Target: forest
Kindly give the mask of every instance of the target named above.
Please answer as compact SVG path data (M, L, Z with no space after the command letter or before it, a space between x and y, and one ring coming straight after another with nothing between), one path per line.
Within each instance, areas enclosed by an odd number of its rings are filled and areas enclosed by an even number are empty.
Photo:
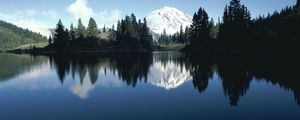
M148 52L160 50L165 46L179 44L185 46L180 51L187 53L273 53L300 52L300 44L298 31L300 27L300 9L299 0L298 0L296 5L282 9L280 12L276 11L273 13L266 16L259 16L255 18L251 18L251 13L245 5L241 4L241 0L231 0L228 5L225 6L222 19L215 23L209 16L205 9L201 8L193 15L193 22L191 26L185 27L181 26L180 30L176 33L172 35L167 34L166 29L156 38L154 38L147 24L146 18L137 20L136 16L132 13L129 17L128 15L123 19L118 21L117 26L115 26L99 29L95 19L90 18L87 28L79 18L76 28L72 23L68 29L60 19L56 26L55 34L48 39L48 43L49 45L44 48L37 48L33 47L30 51L34 53L43 52L53 52L57 53L66 52ZM6 44L1 44L2 48L13 47L22 44L40 40L44 40L42 36L33 33L27 30L22 30L15 26L11 25L14 31L0 32L0 34L5 33L5 35L1 35L1 42L6 41ZM5 26L4 22L1 22L1 26ZM2 31L7 29L1 29Z
M15 25L0 20L0 51L2 51L12 49L20 46L21 45L37 43L43 42L47 42L47 38L42 36L41 34L35 33L27 29L25 29L18 27Z
M49 37L48 41L49 45L44 49L56 52L89 51L107 51L111 52L118 51L126 52L126 51L130 52L135 51L152 51L154 46L152 40L153 42L152 36L148 27L146 19L141 20L141 19L137 20L135 15L131 14L130 16L126 16L124 20L118 21L117 29L113 26L109 29L104 27L101 31L98 29L96 21L92 18L90 18L87 29L82 22L80 18L78 21L78 25L76 29L73 24L70 26L70 30L66 28L60 19L56 27L54 38ZM37 51L34 48L33 51Z
M190 29L190 44L185 47L182 51L189 52L220 53L265 53L277 53L296 52L300 52L299 45L300 45L298 32L300 27L300 13L299 0L295 6L291 7L287 7L279 12L275 11L274 13L267 16L260 16L257 18L251 18L251 13L246 6L241 4L239 0L231 0L229 4L225 7L223 15L223 21L214 25L218 27L217 31L210 23L209 18L205 10L201 8L195 14L193 18L193 24ZM217 34L217 38L212 37Z

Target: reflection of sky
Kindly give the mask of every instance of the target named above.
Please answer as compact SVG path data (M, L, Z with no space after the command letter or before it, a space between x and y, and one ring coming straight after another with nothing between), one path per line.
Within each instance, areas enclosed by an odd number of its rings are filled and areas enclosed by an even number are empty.
M239 104L237 107L231 107L228 99L224 94L222 82L216 72L210 81L206 91L200 94L193 86L191 80L190 71L169 61L164 67L161 62L155 62L150 68L148 78L148 84L138 84L134 89L126 86L126 83L119 79L117 73L115 74L109 70L105 73L103 68L99 68L97 84L92 85L88 72L81 85L78 74L73 81L71 75L67 75L63 85L61 83L54 68L52 69L48 62L34 66L30 70L10 80L0 84L0 119L12 117L21 118L36 117L40 119L46 116L50 119L58 119L67 116L69 117L65 119L89 119L85 116L90 116L101 119L101 118L130 119L133 117L142 119L150 113L157 115L153 118L164 119L177 119L181 118L192 119L208 119L212 118L219 119L244 119L244 116L250 113L255 115L247 117L250 119L260 119L261 115L265 115L267 119L287 117L286 119L299 117L299 108L294 101L293 92L289 90L285 91L277 85L263 81L252 80L249 90L245 96L240 97ZM172 90L157 89L157 87L161 87Z
M90 93L95 87L114 88L122 87L125 83L121 80L119 80L118 74L113 72L108 69L105 73L105 68L99 68L98 77L97 83L93 85L90 80L89 74L86 75L82 83L80 82L78 74L72 81L71 75L67 75L62 86L54 68L51 68L49 61L44 63L31 67L28 71L23 73L19 75L15 78L0 85L0 89L10 88L14 89L27 90L38 90L55 89L62 88L62 89L66 88L81 99L85 99L89 98ZM156 62L150 67L150 71L148 77L148 82L155 86L161 87L166 89L170 89L175 88L183 84L191 79L190 71L182 67L179 66L173 62L169 62L164 65L160 62Z

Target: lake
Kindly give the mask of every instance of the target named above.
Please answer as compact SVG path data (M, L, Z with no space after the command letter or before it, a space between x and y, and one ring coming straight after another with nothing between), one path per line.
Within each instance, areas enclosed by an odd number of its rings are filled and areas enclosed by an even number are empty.
M266 55L258 56L244 56L240 55L222 56L193 56L175 52L156 52L152 53L126 53L120 55L102 54L68 55L65 54L46 56L17 55L13 54L0 54L0 120L24 119L31 120L50 120L61 119L65 120L116 119L160 119L164 120L169 119L185 119L189 120L200 119L281 119L299 120L300 110L300 59L294 56L270 56Z

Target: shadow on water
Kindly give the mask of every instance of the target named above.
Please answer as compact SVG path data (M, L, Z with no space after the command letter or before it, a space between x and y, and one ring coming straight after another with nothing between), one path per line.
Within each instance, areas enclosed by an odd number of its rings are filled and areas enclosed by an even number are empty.
M201 95L209 87L209 81L213 79L214 74L218 75L222 84L224 94L230 101L230 106L237 106L239 101L240 97L245 96L250 87L251 81L266 81L275 85L279 85L281 88L293 91L295 97L295 101L300 105L300 89L299 85L300 81L299 70L300 67L299 60L296 56L248 56L235 55L214 57L216 56L190 56L179 53L169 52L165 52L161 53L152 53L154 54L141 53L114 55L103 54L99 55L92 54L78 55L75 54L69 55L64 54L48 56L50 65L56 72L61 84L63 84L67 74L73 77L78 76L82 85L85 77L88 76L92 84L96 83L99 77L99 70L104 69L105 73L110 72L117 76L129 86L135 87L140 82L147 82L151 66L159 61L163 68L167 66L169 62L173 62L182 69L181 70L185 69L189 70L192 77L192 81L194 88L198 90ZM1 67L1 74L0 78L2 81L19 74L21 74L11 69L18 69L18 67L14 67L10 64L5 68ZM20 66L28 66L28 64L34 65L34 63L40 61L41 57L37 57L32 60L30 59L28 63L26 58L22 58ZM1 55L0 60L3 61L16 60L16 62L12 65L20 65L15 63L19 63L18 59L6 57ZM11 70L13 72L4 72Z

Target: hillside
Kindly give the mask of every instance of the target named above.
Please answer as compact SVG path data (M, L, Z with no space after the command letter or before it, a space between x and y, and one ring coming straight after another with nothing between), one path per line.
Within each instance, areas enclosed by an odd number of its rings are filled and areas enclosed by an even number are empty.
M36 43L43 42L47 42L47 38L37 33L35 33L27 29L24 29L12 24L8 23L4 21L0 20L0 51L9 50L9 49L13 49L22 45Z

